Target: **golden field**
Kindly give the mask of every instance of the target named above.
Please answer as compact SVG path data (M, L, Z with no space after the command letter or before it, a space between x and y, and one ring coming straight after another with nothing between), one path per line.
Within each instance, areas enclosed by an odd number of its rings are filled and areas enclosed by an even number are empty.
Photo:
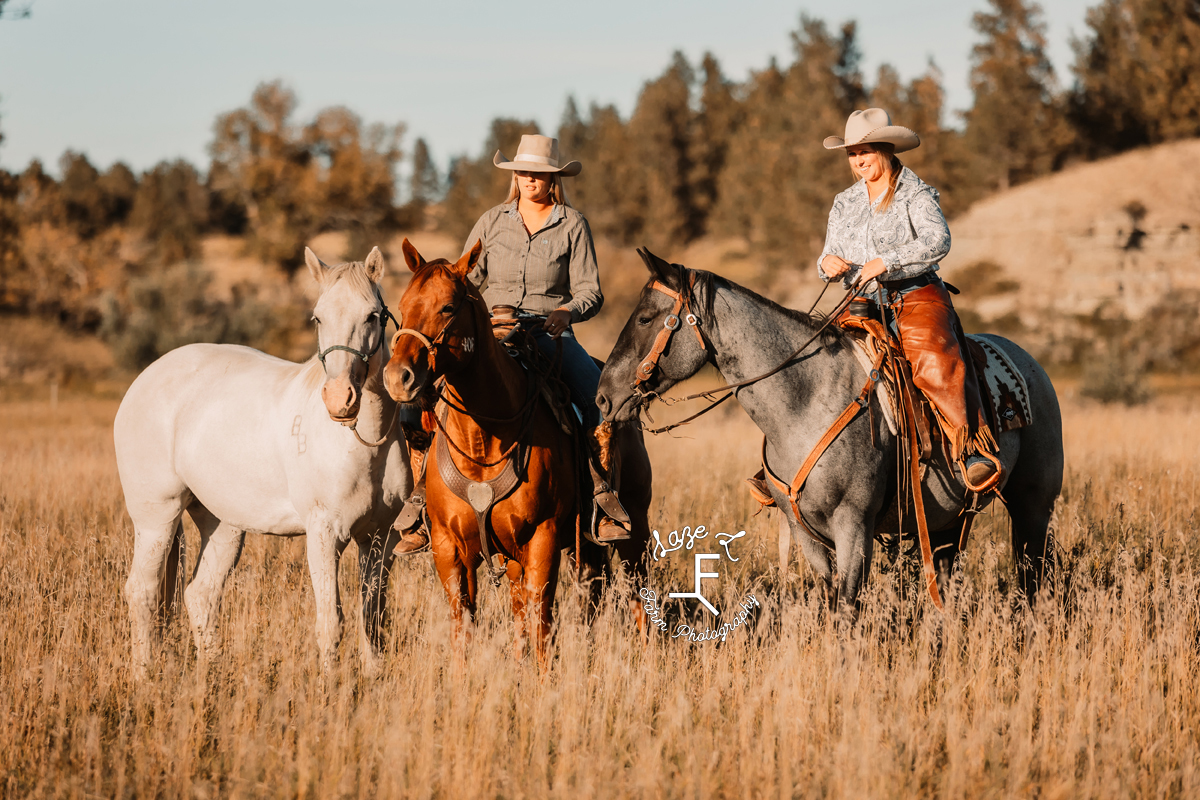
M226 590L220 623L224 657L207 671L198 668L186 625L177 618L166 628L158 675L141 685L131 682L127 614L121 594L132 547L110 440L116 401L66 395L58 405L25 399L0 403L0 797L767 797L1187 797L1200 792L1200 592L1197 503L1200 486L1200 415L1190 393L1163 393L1150 405L1128 410L1088 404L1063 391L1068 473L1055 524L1061 561L1057 592L1030 609L1016 593L1003 511L988 512L974 530L952 609L945 618L927 606L913 581L916 566L878 556L859 624L850 631L833 626L801 558L783 576L778 566L775 511L758 515L740 480L756 468L758 432L736 409L649 443L657 474L651 524L663 533L694 524L749 534L732 546L739 563L722 562L719 595L727 606L752 591L763 607L723 644L688 644L655 631L645 642L631 631L628 614L611 591L595 625L582 624L582 597L568 578L560 590L552 668L543 676L531 659L513 660L507 591L484 585L475 639L462 649L451 643L447 607L427 554L396 564L390 594L392 617L384 675L367 680L357 665L357 574L351 547L341 573L348 625L337 667L324 679L318 670L303 540L252 536ZM658 592L687 590L692 559L678 552L651 571Z

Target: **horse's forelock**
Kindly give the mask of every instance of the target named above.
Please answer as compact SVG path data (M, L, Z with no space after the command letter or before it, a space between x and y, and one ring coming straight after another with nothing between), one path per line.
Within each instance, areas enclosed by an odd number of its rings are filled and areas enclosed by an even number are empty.
M374 299L382 303L382 298L378 285L371 280L364 262L354 261L327 268L325 280L323 284L323 293L338 283L344 281L352 288L360 292L364 298Z

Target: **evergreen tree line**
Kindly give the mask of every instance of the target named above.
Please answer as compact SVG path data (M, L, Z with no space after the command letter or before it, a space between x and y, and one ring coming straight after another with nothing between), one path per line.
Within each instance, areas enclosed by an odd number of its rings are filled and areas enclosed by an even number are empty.
M706 235L745 237L759 256L774 264L804 261L820 248L831 198L852 181L845 159L820 147L823 136L840 132L850 111L872 105L886 107L896 122L921 132L923 145L902 159L941 191L945 212L953 217L982 196L1085 159L1200 133L1200 0L1103 0L1088 12L1086 35L1076 43L1071 85L1062 87L1046 56L1045 28L1039 7L1026 0L991 0L988 10L975 15L971 79L974 101L959 127L947 125L942 78L935 65L907 83L888 65L867 80L854 22L834 29L805 16L792 34L792 63L771 63L741 83L729 80L711 54L694 65L677 52L662 75L645 84L628 119L613 106L568 104L556 133L566 156L584 161L584 173L568 182L568 193L599 235L624 245L679 246ZM344 107L327 108L308 121L296 121L296 96L279 82L260 85L246 106L217 117L206 172L180 160L161 163L139 175L120 162L101 172L81 153L64 153L56 179L36 160L18 175L0 170L0 308L53 315L87 328L101 324L104 292L128 293L129 281L167 266L199 259L202 236L217 232L244 237L248 253L287 269L299 268L303 245L322 230L347 231L349 253L360 253L395 230L424 225L427 206L439 204L438 224L455 237L465 237L476 217L503 197L509 176L490 163L496 149L513 156L520 134L539 131L532 121L496 119L477 158L457 158L442 181L424 140L402 153L403 125L368 124ZM396 169L404 156L411 176L401 204Z
M564 155L584 162L582 175L567 182L571 201L587 214L594 231L625 245L679 246L706 235L746 237L758 255L776 263L803 261L820 250L832 197L852 181L845 159L822 149L823 137L841 132L851 111L873 105L888 109L895 122L919 131L923 146L901 158L940 191L945 212L952 217L986 194L1036 178L1068 164L1200 133L1200 0L1104 0L1088 12L1086 36L1074 43L1073 81L1063 86L1046 56L1045 26L1039 6L1027 0L990 0L990 7L972 18L979 40L971 52L972 107L956 126L945 111L942 78L935 65L907 83L887 64L868 80L854 22L835 29L805 16L792 36L793 60L786 66L773 62L741 83L730 81L710 53L695 66L677 52L662 75L646 83L628 120L614 107L593 104L584 112L570 99L556 133ZM479 158L455 161L448 177L443 223L451 233L465 236L480 213L503 197L507 176L490 166L496 148L511 156L522 133L540 132L532 121L494 120Z

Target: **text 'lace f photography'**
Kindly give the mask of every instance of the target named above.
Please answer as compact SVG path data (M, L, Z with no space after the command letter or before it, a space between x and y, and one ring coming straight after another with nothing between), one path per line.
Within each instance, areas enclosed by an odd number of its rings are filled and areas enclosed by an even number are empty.
M734 534L719 532L714 534L713 540L724 552L712 553L692 553L693 569L692 591L668 592L667 598L695 601L720 622L714 628L711 624L700 631L688 623L678 623L670 633L671 639L682 639L692 643L719 641L725 642L729 635L746 624L760 604L754 594L749 593L732 608L726 608L725 613L704 593L703 580L721 578L720 573L705 568L718 569L722 560L738 562L729 548L733 542L745 536L744 529ZM657 530L653 531L652 559L656 562L679 550L692 551L697 545L697 540L707 539L710 533L706 526L700 524L693 530L689 525L667 534L665 544ZM643 586L638 592L651 624L664 633L670 630L657 591ZM708 566L704 562L718 562Z

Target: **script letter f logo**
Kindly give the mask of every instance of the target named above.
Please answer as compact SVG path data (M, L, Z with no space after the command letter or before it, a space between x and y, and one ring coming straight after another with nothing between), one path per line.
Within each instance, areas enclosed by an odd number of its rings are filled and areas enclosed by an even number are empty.
M720 612L701 594L701 578L714 578L719 577L717 572L702 572L701 559L720 559L720 554L704 554L696 553L695 558L695 591L691 593L669 593L670 598L696 598L715 616L719 616Z

